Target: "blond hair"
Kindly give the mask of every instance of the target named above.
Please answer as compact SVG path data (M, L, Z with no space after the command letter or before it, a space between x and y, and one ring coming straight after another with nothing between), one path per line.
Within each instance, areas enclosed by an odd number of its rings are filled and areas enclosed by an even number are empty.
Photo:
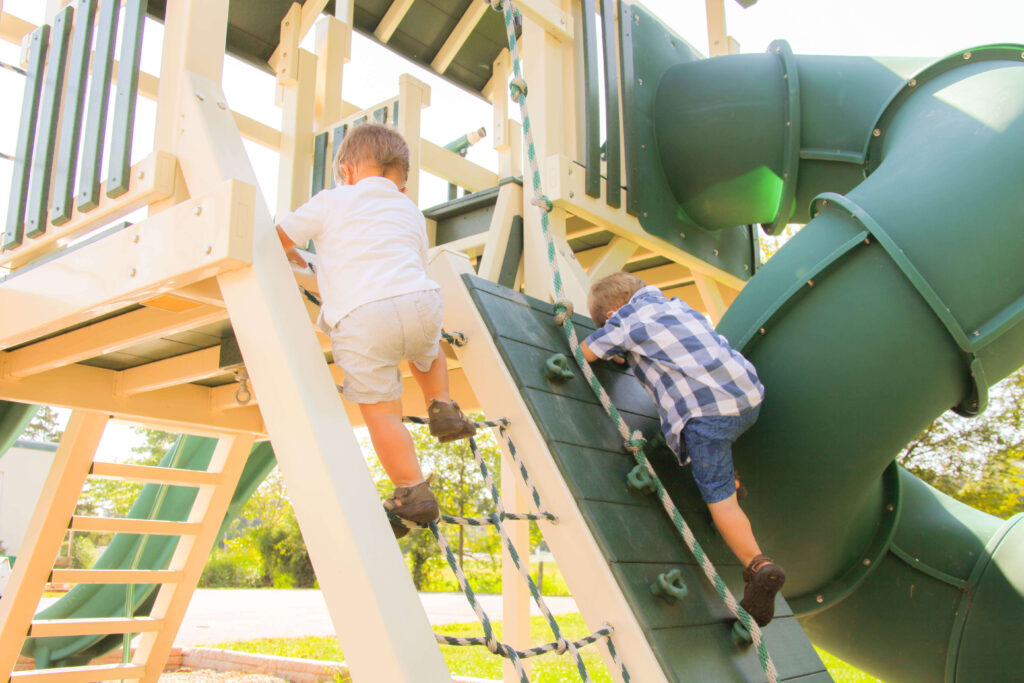
M337 182L342 181L342 165L356 165L368 163L380 167L382 175L395 170L401 177L403 186L407 180L410 167L410 152L408 144L396 129L382 124L366 122L349 128L347 133L339 148L333 164L334 177Z
M595 325L599 327L603 326L607 319L609 309L623 305L628 302L635 293L647 285L642 280L633 274L619 271L600 279L592 284L588 296L588 308Z

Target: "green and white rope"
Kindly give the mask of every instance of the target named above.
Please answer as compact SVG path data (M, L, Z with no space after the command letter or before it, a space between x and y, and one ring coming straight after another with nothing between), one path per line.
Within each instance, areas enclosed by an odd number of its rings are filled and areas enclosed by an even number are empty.
M551 233L548 215L553 206L551 200L543 194L539 166L527 104L527 85L524 78L515 33L515 18L518 12L511 0L489 0L493 9L503 12L514 75L510 84L510 95L520 106L532 182L533 198L531 203L541 208L541 227L545 242L554 293L556 320L564 329L574 357L588 383L624 440L626 448L649 473L656 487L658 498L705 574L728 609L750 633L761 665L770 683L777 683L778 675L760 630L754 619L740 606L706 554L665 489L643 450L644 439L638 431L631 431L583 356L578 337L572 319L572 305L566 298L561 274L556 258L556 248Z

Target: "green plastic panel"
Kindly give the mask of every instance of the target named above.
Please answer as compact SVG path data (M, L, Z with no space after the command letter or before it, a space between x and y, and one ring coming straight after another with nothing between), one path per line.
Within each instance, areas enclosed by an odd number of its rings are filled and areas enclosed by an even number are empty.
M39 406L12 402L0 402L0 457L2 457L21 435L38 410Z
M638 218L644 230L720 269L744 280L750 278L758 266L756 235L749 225L739 224L712 232L701 229L681 209L673 194L660 153L661 142L656 133L655 118L657 99L662 76L674 65L702 60L701 55L684 40L641 6L622 2L620 6L620 45L622 66L624 146L626 161L627 210Z
M499 272L498 283L509 288L513 287L518 273L524 249L524 222L522 216L516 215L513 219L501 267Z
M48 53L49 57L33 155L36 171L33 175L25 225L26 237L37 237L45 233L47 222L47 210L53 166L52 161L60 114L69 40L74 12L73 7L66 7L56 15L51 32L51 42Z
M78 0L67 77L66 94L58 155L55 164L55 179L52 195L51 222L57 226L70 221L73 211L74 183L77 167L86 89L90 60L97 0Z
M753 648L736 646L731 637L732 619L655 498L629 488L625 478L635 462L622 448L619 435L579 373L564 383L553 383L543 375L543 362L554 353L569 353L563 333L553 320L551 306L476 277L464 276L471 295L552 454L588 526L669 680L760 681L765 680ZM651 399L628 370L599 363L594 368L630 426L642 430L649 440L648 456L700 542L734 591L742 589L741 569L713 527L688 469L680 468L674 456L657 437L661 429ZM828 680L826 671L781 595L776 604L777 618L763 631L782 680ZM689 594L681 603L669 604L649 591L659 573L680 569ZM594 329L589 320L576 314L573 319L581 336Z
M101 0L97 24L96 47L89 90L89 100L80 171L77 204L80 211L88 211L97 206L100 199L100 180L113 64L120 0Z
M50 27L44 24L33 32L29 41L29 58L12 177L6 227L2 247L7 250L19 246L24 240L24 224L32 163L31 157L36 131L36 124L43 81L45 60Z
M314 148L312 178L311 192L311 196L315 195L325 188L325 175L327 162L328 133L326 131L315 136L314 141Z
M110 197L118 197L127 192L130 184L130 168L140 67L146 0L127 0L122 36L111 145L106 194Z
M605 82L604 86L605 122L606 135L605 146L606 168L606 203L615 209L621 206L621 149L619 103L619 76L616 22L611 21L602 21L602 38ZM616 17L618 12L618 0L601 0L601 17Z
M585 149L585 191L588 196L599 197L601 193L601 145L600 136L601 100L599 90L599 51L601 47L597 37L597 21L595 0L582 0L581 14L583 33L583 57L584 115L585 127L584 131Z

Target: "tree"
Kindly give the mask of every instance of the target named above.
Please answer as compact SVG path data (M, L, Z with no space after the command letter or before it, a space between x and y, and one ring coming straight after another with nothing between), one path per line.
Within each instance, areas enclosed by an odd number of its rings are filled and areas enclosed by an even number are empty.
M25 439L39 442L58 443L63 435L63 430L60 426L61 417L57 410L49 406L41 406L21 436Z

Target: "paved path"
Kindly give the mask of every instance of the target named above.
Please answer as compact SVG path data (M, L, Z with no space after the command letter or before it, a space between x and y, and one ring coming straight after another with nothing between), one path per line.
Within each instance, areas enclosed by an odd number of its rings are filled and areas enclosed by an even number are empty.
M178 646L189 646L259 638L319 635L333 635L334 631L321 592L317 590L234 589L200 589L195 592L176 640ZM461 593L421 593L420 597L432 625L473 621L477 618ZM500 595L477 595L484 609L493 620L501 620L502 604ZM578 611L572 598L548 597L544 599L555 615ZM540 615L535 605L531 604L531 614Z

